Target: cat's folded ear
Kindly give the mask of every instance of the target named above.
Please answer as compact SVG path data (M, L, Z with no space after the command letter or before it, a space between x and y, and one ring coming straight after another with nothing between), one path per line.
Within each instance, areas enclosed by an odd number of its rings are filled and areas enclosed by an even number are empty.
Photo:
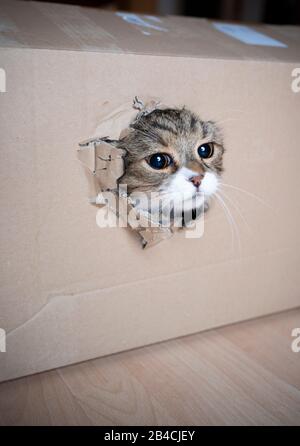
M202 124L203 130L203 134L204 138L207 138L221 147L224 152L224 140L222 130L215 121L210 120L208 121L203 121Z

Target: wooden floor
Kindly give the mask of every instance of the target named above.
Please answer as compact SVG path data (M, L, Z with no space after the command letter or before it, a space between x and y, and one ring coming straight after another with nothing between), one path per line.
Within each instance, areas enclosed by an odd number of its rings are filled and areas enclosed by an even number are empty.
M300 353L294 353L291 348L291 330L300 326L300 309L211 331L91 361L6 383L0 384L0 425L237 425L300 425Z

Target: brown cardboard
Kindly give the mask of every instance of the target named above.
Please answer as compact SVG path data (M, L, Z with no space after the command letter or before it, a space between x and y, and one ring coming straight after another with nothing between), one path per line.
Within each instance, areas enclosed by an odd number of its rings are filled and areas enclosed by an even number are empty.
M5 380L219 326L299 306L300 216L299 186L300 144L300 94L292 91L293 70L300 66L299 33L292 28L254 27L262 32L285 43L287 47L269 47L244 44L215 30L209 21L175 17L162 18L161 26L168 28L169 32L149 29L150 35L112 13L59 5L16 3L1 1L0 66L6 71L6 93L0 93L1 185L1 264L0 327L6 331L6 353L0 352L0 380ZM135 95L159 97L166 104L188 106L204 119L214 119L222 126L226 145L225 169L222 191L236 224L229 223L221 203L216 199L205 217L205 231L201 239L187 239L182 232L148 250L143 250L131 232L122 228L99 228L96 224L97 207L90 204L87 198L97 193L97 188L76 157L79 142L99 134L96 129L105 117L120 111L112 122L118 136L123 128L118 118Z

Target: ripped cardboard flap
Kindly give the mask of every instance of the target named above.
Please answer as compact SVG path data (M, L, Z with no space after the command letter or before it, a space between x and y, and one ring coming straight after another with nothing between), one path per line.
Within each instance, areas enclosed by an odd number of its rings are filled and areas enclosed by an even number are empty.
M125 219L129 227L140 235L142 242L144 248L152 246L163 240L170 238L173 233L171 228L163 226L158 221L154 221L149 213L138 211L134 206L129 196L119 190L119 182L125 171L125 159L126 151L115 146L110 138L118 139L124 137L130 130L130 123L135 122L141 116L150 113L157 108L163 109L167 106L162 104L158 98L148 97L144 102L135 96L131 107L123 106L102 119L97 128L97 134L107 135L110 128L109 136L100 137L96 136L79 143L78 158L89 170L97 179L99 186L99 191L98 195L90 200L91 203L109 207L119 218ZM109 205L109 200L105 200L104 191L113 191L117 199L118 210ZM130 213L131 219L128 218Z
M80 148L78 151L78 158L96 177L99 183L101 190L114 190L118 188L118 180L124 173L124 159L125 151L114 146L101 138L93 138L88 140L84 141L79 144Z
M127 222L131 229L138 233L142 240L143 248L150 247L172 236L172 232L170 228L164 227L158 222L154 222L149 213L143 213L136 210L130 198L125 193L120 194L118 189L118 180L123 176L125 168L124 156L126 151L117 148L104 139L96 137L79 143L78 158L82 163L97 179L100 191L97 196L90 199L90 202L99 205L104 206L108 205L111 211ZM106 199L105 192L114 192L117 199L117 209L109 205L109 200ZM130 213L131 218L128 217Z

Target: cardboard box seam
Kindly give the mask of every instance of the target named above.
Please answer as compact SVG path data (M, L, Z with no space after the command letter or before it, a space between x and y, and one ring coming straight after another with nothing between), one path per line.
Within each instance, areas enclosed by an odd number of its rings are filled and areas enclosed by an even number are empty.
M274 311L267 314L263 314L259 316L252 316L247 319L243 319L241 322L238 318L234 320L229 324L225 323L225 324L216 325L209 328L204 328L203 330L199 330L188 333L167 337L161 340L145 343L144 342L138 343L133 347L129 347L122 350L116 349L112 350L111 353L107 353L103 355L94 357L88 357L75 362L66 362L61 365L55 365L51 368L45 368L38 371L31 370L27 370L24 374L16 374L9 378L0 379L0 384L7 382L14 381L21 378L28 376L37 375L41 373L54 371L62 367L67 367L83 363L87 361L92 361L96 359L110 357L119 354L137 350L145 347L149 347L160 344L170 341L176 341L176 340L203 333L242 323L246 323L251 321L254 319L260 319L266 317L271 317L283 313L291 312L299 308L300 310L300 306L297 306L285 308L285 309Z
M133 281L123 282L119 284L110 286L96 288L88 290L82 290L81 292L77 293L59 291L50 293L46 299L45 303L40 307L41 308L21 324L6 332L8 337L20 329L24 328L29 323L33 321L47 307L55 300L68 299L75 298L81 296L88 296L100 292L107 292L124 287L146 283L150 283L154 280L161 279L168 279L174 277L179 277L187 273L200 270L202 272L209 269L227 264L237 263L250 260L256 257L267 257L275 254L282 253L289 250L289 248L282 249L271 251L257 255L246 256L238 259L230 259L215 263L211 263L200 268L189 268L167 274L157 275L154 277L137 280Z
M269 60L262 60L247 58L243 59L236 57L225 58L215 57L214 58L202 56L201 57L190 55L169 55L161 54L145 53L140 52L138 53L121 51L123 52L98 51L85 50L63 49L46 48L24 47L16 47L12 46L2 47L0 45L0 51L4 50L5 51L25 51L23 50L32 51L42 51L57 52L61 53L65 52L68 53L93 54L111 56L120 56L129 57L127 56L140 57L138 56L146 57L170 59L184 59L190 61L203 61L226 62L249 63L255 63L264 65L269 64L274 65L272 64L289 65L300 64L300 56L298 60L285 60L285 61L277 59Z

